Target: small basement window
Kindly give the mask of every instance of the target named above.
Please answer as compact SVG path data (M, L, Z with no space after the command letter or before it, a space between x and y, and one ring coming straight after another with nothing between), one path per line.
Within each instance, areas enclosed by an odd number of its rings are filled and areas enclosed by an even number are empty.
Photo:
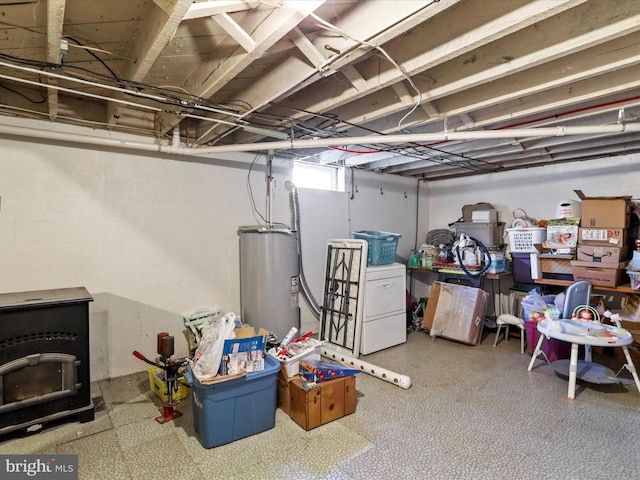
M293 165L292 179L296 187L317 189L344 192L345 190L345 168L333 166L313 164L302 162L295 162L294 160Z

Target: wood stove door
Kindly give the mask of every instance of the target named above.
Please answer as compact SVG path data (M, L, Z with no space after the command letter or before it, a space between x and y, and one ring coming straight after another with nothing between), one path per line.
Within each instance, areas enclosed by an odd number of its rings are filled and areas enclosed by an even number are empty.
M89 349L89 313L88 302L93 299L83 287L7 294L0 294L0 434L66 416L77 415L81 422L93 420L94 412L90 390Z

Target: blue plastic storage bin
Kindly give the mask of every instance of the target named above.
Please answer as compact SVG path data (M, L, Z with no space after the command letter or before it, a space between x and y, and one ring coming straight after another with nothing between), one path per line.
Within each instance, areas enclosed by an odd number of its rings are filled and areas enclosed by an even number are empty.
M202 446L206 448L212 448L271 429L275 426L277 391L277 377L281 367L278 359L265 355L265 370L249 373L243 377L208 385L200 383L193 375L192 371L188 369L185 376L191 385L193 414L195 431Z
M400 234L378 231L355 231L351 233L355 239L367 240L368 246L368 252L367 265L381 265L393 263L395 259L398 241L401 236Z

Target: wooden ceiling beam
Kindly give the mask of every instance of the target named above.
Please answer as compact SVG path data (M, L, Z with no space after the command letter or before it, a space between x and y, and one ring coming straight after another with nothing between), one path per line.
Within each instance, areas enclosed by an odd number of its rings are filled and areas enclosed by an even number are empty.
M498 124L518 124L518 119L541 117L542 118L552 117L556 119L552 112L562 112L582 108L584 117L596 113L585 106L589 105L596 106L601 98L607 98L611 100L613 95L617 95L622 100L625 96L634 97L638 94L638 83L634 68L611 72L606 75L588 79L565 86L540 92L522 99L516 99L473 112L477 127L492 127ZM623 105L604 105L604 111L621 108ZM569 117L563 117L566 121Z
M566 85L640 63L640 53L637 46L640 41L640 14L616 11L617 15L601 17L581 22L581 33L570 39L558 37L546 47L495 66L495 59L501 50L501 45L494 45L484 51L475 51L474 56L477 73L461 77L459 72L464 72L466 57L462 57L438 72L438 86L423 87L422 95L425 100L436 101L441 116L430 116L431 119L464 114ZM336 112L338 116L353 124L360 124L401 112L405 108L389 101L378 101L374 110L369 107L364 99L355 102ZM415 119L406 126L417 125L428 120ZM555 35L558 29L550 28L552 33L545 36ZM365 118L358 107L367 109ZM588 49L589 55L581 54ZM572 51L573 55L562 56Z
M381 60L384 70L375 69L376 81L370 83L370 88L360 93L354 89L340 89L337 85L332 92L326 84L321 91L306 90L286 100L286 104L294 104L305 110L317 112L330 111L403 80L406 75L413 76L476 49L505 37L515 32L581 4L587 0L558 0L551 3L544 0L535 0L514 10L504 13L496 18L491 16L489 20L477 27L472 17L461 17L458 11L445 11L442 15L451 15L451 21L457 22L461 33L448 41L438 43L426 51L417 48L417 54L398 62L401 69L394 68L387 62ZM441 28L448 28L450 22L443 18ZM390 55L397 61L401 51L394 52ZM496 8L501 8L502 2L487 4ZM444 35L434 32L434 37L439 38Z
M294 44L311 63L314 67L318 67L326 61L326 57L322 53L302 31L297 27L293 29L293 35L291 35L291 40Z
M66 0L47 0L47 62L57 65L61 63L62 47L62 40ZM52 122L56 120L58 112L58 91L55 89L47 89L47 95L49 118ZM58 84L57 79L49 78L47 81L50 85L57 86Z
M265 21L260 24L251 34L255 44L252 52L237 51L221 63L216 58L213 63L207 62L201 65L187 80L183 86L186 90L195 95L206 98L210 97L225 86L253 62L265 54L270 47L283 38L308 15L296 6L285 2L281 7L275 8ZM174 115L163 114L159 120L161 129L166 132L179 123L181 119ZM313 11L322 4L323 0L310 0L304 3L307 11ZM264 86L262 78L260 83ZM201 141L207 141L204 137Z
M233 12L249 10L257 7L261 3L258 1L247 1L225 0L212 0L212 1L192 3L183 17L183 20L196 19L198 18L209 17Z
M142 82L164 49L171 40L184 16L192 4L194 0L167 0L163 9L155 6L149 14L149 18L144 21L143 26L132 45L129 56L134 59L126 63L122 73L124 79L136 82ZM116 123L122 112L122 107L111 102L107 109L107 121L111 124Z
M377 0L373 2L358 2L335 22L335 26L342 31L348 32L350 37L381 44L405 33L412 28L462 0L442 0L438 2L401 2L385 0ZM252 106L251 111L261 110L271 102L302 88L324 76L318 69L316 61L311 60L313 66L303 62L295 56L290 56L274 68L265 73L260 80L237 94L236 98L241 99ZM354 40L333 33L318 35L312 42L317 52L327 52L325 44L342 53L325 68L330 71L340 70L364 57L370 52L371 48L355 48L358 44ZM291 117L296 118L307 115L289 112ZM372 87L367 87L364 91L370 91ZM351 79L358 79L353 74ZM304 55L309 58L308 51Z
M226 13L221 14L210 17L231 36L246 52L250 53L255 47L255 42L251 36L245 31Z

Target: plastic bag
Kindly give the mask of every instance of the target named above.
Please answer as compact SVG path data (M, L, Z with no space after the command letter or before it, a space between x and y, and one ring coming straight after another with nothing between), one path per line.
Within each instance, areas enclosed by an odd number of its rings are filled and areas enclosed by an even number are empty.
M227 313L222 318L208 322L208 325L201 327L202 336L198 347L195 353L193 371L196 378L204 380L211 379L217 376L222 356L224 341L236 337L234 332L236 316L232 313Z
M555 315L559 315L559 311L555 301L556 295L546 295L542 296L534 289L529 292L529 294L522 301L522 306L524 314L525 320L536 322L544 319L544 311L548 309L553 310Z

